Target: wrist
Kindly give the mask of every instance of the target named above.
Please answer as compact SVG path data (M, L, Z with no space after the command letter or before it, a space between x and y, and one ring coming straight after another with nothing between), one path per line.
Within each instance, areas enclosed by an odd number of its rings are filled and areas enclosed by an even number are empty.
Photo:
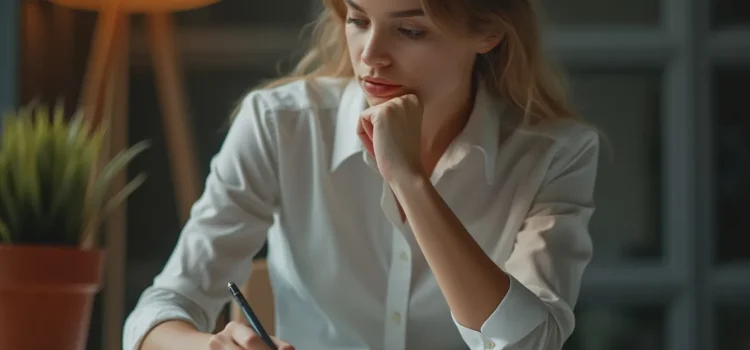
M415 171L402 172L396 176L393 176L389 184L397 198L401 200L404 195L408 195L408 193L415 191L419 191L425 188L425 186L430 185L430 181L427 175L422 171Z
M213 334L203 333L199 331L189 323L183 321L171 320L162 323L154 327L145 336L139 350L168 349L206 349Z

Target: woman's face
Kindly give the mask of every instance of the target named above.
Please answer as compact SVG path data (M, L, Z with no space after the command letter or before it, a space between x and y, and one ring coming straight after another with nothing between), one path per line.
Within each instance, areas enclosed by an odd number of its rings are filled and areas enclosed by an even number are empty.
M478 51L483 49L476 40L463 39L441 33L422 9L420 0L342 0L348 9L345 21L347 42L354 73L365 92L369 105L376 105L397 96L412 93L416 95L425 107L425 113L431 110L445 112L443 106L455 105L468 96L474 60Z

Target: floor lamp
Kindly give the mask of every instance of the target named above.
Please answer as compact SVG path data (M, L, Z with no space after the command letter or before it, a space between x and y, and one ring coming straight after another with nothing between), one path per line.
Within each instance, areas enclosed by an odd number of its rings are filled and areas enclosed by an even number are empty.
M199 195L201 188L193 141L190 128L183 82L174 38L171 12L192 9L212 4L220 0L49 0L59 5L71 8L98 12L98 16L78 107L97 125L105 119L109 125L108 155L114 154L128 146L128 83L130 14L142 14L146 16L155 75L170 162L170 168L177 201L179 218L183 224L189 216L190 208ZM104 301L103 348L107 350L121 348L121 321L124 317L126 222L126 208L123 204L118 211L112 214L106 224L106 241L107 259ZM127 176L124 171L112 186L121 187L126 184Z

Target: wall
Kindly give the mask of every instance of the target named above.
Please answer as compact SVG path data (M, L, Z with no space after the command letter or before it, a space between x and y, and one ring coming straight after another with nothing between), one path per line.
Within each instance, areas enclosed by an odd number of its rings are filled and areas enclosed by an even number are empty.
M16 72L17 68L18 26L18 5L17 1L0 1L0 113L3 113L16 105L17 87L17 76Z

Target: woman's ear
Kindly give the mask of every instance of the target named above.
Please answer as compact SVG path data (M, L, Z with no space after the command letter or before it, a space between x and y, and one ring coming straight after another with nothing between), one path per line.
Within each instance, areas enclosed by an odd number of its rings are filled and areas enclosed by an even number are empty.
M475 51L480 54L484 54L490 51L500 44L500 43L504 37L504 34L493 34L484 37L477 41Z

